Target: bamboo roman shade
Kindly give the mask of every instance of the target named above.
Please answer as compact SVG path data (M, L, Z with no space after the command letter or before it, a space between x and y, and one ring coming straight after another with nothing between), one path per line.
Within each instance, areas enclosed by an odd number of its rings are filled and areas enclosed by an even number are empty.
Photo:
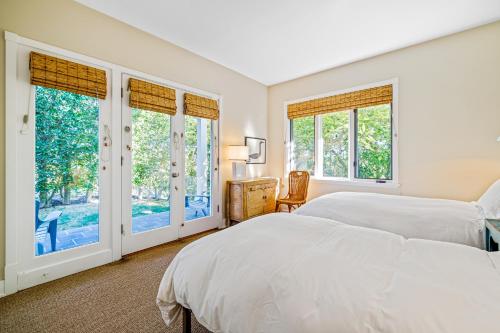
M288 105L288 118L291 119L328 113L353 109L391 103L393 94L393 89L392 85L387 85L383 86L377 87L336 95L320 98L303 102Z
M34 52L30 52L30 81L32 85L37 85L49 88L53 88L88 96L97 97L105 100L107 92L106 72L103 70L62 59Z
M172 116L176 114L176 93L174 89L144 81L132 78L129 78L129 85L130 94L129 101L129 106L135 108L168 114Z
M218 104L216 100L203 97L196 95L185 93L184 96L184 113L187 115L215 120L219 119L219 113Z

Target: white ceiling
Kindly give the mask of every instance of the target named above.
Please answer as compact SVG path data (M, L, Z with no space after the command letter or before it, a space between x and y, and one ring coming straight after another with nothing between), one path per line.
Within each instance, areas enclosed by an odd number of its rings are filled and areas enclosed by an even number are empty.
M500 0L299 0L105 0L76 0L83 4L202 56L267 85L271 85L362 59L480 25L500 19Z

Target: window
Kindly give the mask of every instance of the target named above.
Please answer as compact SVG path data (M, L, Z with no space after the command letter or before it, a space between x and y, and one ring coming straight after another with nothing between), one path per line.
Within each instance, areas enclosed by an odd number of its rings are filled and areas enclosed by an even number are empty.
M304 102L288 105L289 127L289 137L288 166L289 170L305 170L310 172L315 178L345 180L356 182L390 183L395 181L394 169L393 118L392 84L390 90L382 93L386 94L375 101L366 103L366 93L359 101L355 101L361 91L355 91L347 96L334 95ZM354 107L348 108L337 105L345 103L352 103ZM367 89L372 91L381 87Z
M349 111L344 111L342 112L337 112L320 116L321 118L321 128L323 151L323 176L328 177L348 177L349 163Z
M314 141L315 135L315 117L306 117L302 118L299 118L291 122L291 130L292 144L291 153L293 166L292 169L309 171L311 175L314 175L314 161L315 145Z
M355 170L356 178L363 179L369 179L392 180L392 128L391 105L384 105L376 106L354 110L355 118Z

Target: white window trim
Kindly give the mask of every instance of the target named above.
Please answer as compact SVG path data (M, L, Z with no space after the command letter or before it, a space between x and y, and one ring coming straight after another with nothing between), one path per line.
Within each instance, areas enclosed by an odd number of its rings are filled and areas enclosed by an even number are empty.
M398 78L391 79L353 87L346 89L328 92L321 94L284 102L284 111L283 115L285 132L284 130L284 177L286 178L291 170L291 162L290 149L291 145L290 138L291 131L290 122L287 115L288 105L315 99L381 86L391 84L393 88L392 115L392 167L393 179L380 184L377 180L365 179L358 179L354 178L354 167L353 163L355 154L355 148L352 138L354 131L354 112L349 112L349 158L350 164L348 178L318 176L322 174L322 163L318 163L322 157L321 126L321 117L316 117L315 126L315 159L314 176L311 176L311 182L354 186L384 188L395 188L399 187L399 169L398 146Z

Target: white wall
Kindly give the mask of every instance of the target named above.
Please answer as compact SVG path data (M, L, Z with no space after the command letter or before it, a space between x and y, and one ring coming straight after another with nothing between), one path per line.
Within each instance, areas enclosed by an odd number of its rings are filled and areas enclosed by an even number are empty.
M342 190L359 191L374 191L465 200L476 200L489 184L500 177L500 143L496 142L496 137L500 135L500 21L492 24L379 56L270 87L268 94L268 111L270 171L273 176L283 176L284 135L283 102L291 100L399 77L399 188L387 190L346 186L328 183L310 183L310 198L329 192Z
M224 102L224 112L222 122L222 146L232 144L244 144L244 136L267 137L267 87L235 72L102 14L69 0L22 0L1 0L0 5L0 29L16 33L21 36L36 40L127 67L190 86L222 95ZM0 199L0 255L0 280L3 280L5 224L5 209L4 205L5 191L5 107L4 88L0 92ZM0 75L3 88L5 83L4 52L3 31L0 46ZM251 165L248 173L257 176L267 173L267 165ZM224 182L232 175L230 162L222 160L222 181Z
M220 94L224 97L223 140L222 145L242 144L244 135L268 138L268 165L252 165L248 171L253 176L268 174L283 176L283 101L290 100L392 78L399 76L400 192L405 194L473 200L495 179L500 177L500 144L494 141L500 132L500 22L320 73L267 88L254 81L178 47L69 0L2 0L0 4L0 30L8 30L23 36L198 88ZM5 198L5 100L3 87L0 91L0 198ZM4 199L0 201L0 281L3 277L5 224ZM313 184L310 189L311 196L340 189L359 190L360 188L340 188L338 185ZM5 85L4 51L5 43L0 44L0 82ZM230 162L224 161L222 167L223 182L231 175Z

